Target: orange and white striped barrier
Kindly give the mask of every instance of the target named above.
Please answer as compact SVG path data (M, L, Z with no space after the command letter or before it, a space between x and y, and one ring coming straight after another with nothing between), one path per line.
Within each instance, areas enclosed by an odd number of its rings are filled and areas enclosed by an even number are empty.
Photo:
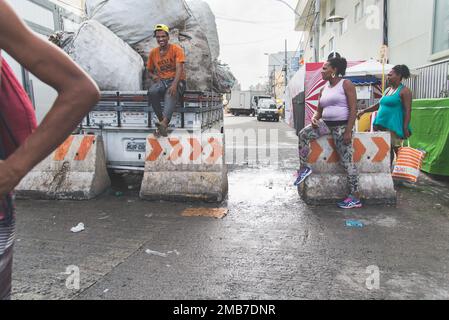
M195 200L222 201L226 195L228 187L227 170L225 163L225 155L224 136L220 133L203 133L194 134L173 134L166 138L160 138L150 135L147 139L147 150L144 176L141 189L141 198L152 200Z
M108 188L111 183L107 171L106 161L102 137L91 135L72 135L62 144L48 157L38 165L24 178L16 189L18 197L25 198L48 199L61 199L86 200L91 199L98 195Z
M381 132L374 133L355 133L353 141L353 160L358 172L360 183L360 192L362 197L366 203L396 203L396 194L391 173L391 138L389 133ZM346 172L340 163L340 158L335 146L332 136L325 136L311 143L311 149L308 160L313 172L300 189L303 199L310 204L322 204L333 203L348 196L349 192Z
M356 133L353 139L353 160L360 172L365 173L385 172L390 170L390 165L391 139L387 133ZM333 138L331 136L327 136L311 142L311 151L309 155L309 163L316 172L324 173L328 172L332 173L344 171L340 164L340 157L337 151Z

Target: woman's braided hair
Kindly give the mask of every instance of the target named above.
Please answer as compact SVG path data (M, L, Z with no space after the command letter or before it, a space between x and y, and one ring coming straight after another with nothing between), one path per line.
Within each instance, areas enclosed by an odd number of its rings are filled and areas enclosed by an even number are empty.
M336 53L329 56L328 62L331 66L337 70L337 76L345 76L347 67L348 66L347 61L345 58L341 57L342 56L338 53Z
M396 65L393 69L393 70L396 74L400 75L402 79L406 79L410 78L411 74L409 68L405 65Z

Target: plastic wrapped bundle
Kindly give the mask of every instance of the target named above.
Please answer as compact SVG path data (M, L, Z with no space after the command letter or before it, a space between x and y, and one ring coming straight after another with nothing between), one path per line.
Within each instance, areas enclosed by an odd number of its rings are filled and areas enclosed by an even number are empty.
M222 93L227 93L231 92L232 89L236 82L236 79L227 65L223 65L218 63L215 63L214 67L213 80L213 88L215 92Z
M219 38L217 28L215 16L212 11L209 5L205 1L199 0L188 0L187 4L198 23L201 29L206 35L211 53L211 57L213 61L217 60L219 56L220 52Z
M155 24L165 24L172 28L182 24L190 17L190 13L184 0L87 0L85 6L86 15L91 19L95 19L115 33L119 37L126 42L130 44L135 44L152 35Z
M142 89L142 73L144 69L143 61L139 54L134 51L131 47L113 33L107 28L94 20L89 20L83 23L70 41L65 41L62 47L72 58L75 62L87 72L97 83L100 89L106 91L112 90L129 91L138 91Z

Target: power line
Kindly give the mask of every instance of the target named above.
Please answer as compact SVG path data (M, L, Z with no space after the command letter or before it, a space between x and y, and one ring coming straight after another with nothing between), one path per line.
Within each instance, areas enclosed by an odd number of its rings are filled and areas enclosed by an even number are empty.
M243 19L233 18L224 17L216 15L216 19L218 20L222 20L234 22L243 23L260 25L277 24L291 23L292 21L279 20L277 21L265 21L247 20Z

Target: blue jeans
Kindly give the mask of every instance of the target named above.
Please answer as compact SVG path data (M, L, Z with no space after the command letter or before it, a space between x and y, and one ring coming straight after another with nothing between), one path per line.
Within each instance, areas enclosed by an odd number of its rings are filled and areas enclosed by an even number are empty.
M179 100L184 93L185 89L185 81L180 81L178 85L178 91L176 96L171 96L168 90L171 86L173 82L173 79L166 80L162 80L152 85L148 92L148 104L152 107L158 118L161 122L166 117L170 123L173 113ZM161 103L161 99L164 99L164 108L162 111Z

